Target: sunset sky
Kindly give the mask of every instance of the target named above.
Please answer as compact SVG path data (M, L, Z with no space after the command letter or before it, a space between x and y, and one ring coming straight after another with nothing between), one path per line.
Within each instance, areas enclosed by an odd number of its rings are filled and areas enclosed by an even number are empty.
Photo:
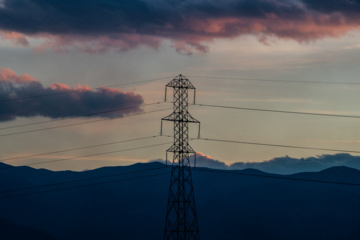
M37 168L81 170L104 166L127 165L166 157L165 152L171 145L172 138L160 137L64 152L62 150L78 148L158 135L160 131L160 119L171 113L172 103L150 104L164 101L164 86L179 74L185 75L197 89L197 103L250 108L360 116L360 0L166 0L0 0L0 160L52 152L58 153L4 161L9 164L22 165L73 158L69 160L33 165ZM320 148L360 151L360 119L350 118L300 115L215 108L200 106L189 106L190 114L201 122L201 137L208 138ZM236 162L258 162L288 155L296 158L314 156L333 152L235 144L195 140L190 142L195 151L230 164ZM103 155L98 154L170 142L164 145ZM164 125L164 135L172 134L171 122ZM190 137L196 137L197 125L190 128ZM129 108L122 112L105 112L115 108ZM96 155L78 159L75 156ZM53 128L61 125L74 125L60 128ZM138 81L159 80L132 84ZM80 124L89 121L97 122Z

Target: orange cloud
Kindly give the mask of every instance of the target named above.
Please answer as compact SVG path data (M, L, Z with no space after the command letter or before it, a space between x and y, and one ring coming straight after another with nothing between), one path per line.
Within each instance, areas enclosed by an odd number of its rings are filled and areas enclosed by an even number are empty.
M9 68L0 68L0 81L9 82L22 83L27 82L38 81L35 79L29 75L28 74L16 75L16 73Z
M213 158L200 152L198 152L196 153L197 157L203 157L207 159L213 159Z

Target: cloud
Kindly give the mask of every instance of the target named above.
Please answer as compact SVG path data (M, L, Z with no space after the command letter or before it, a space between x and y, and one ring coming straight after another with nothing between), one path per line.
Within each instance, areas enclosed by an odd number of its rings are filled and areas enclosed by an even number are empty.
M207 156L202 153L198 152L196 155L196 166L199 167L203 167L221 169L228 169L228 166L223 162L214 159L209 156ZM190 158L192 165L194 164L194 156L193 154Z
M360 156L353 156L349 154L345 153L338 153L340 154L328 155L322 155L314 157L304 158L296 159L298 158L292 158L288 156L275 158L267 161L261 162L236 162L229 167L232 169L240 169L253 168L270 173L287 174L291 174L301 172L308 172L319 171L328 168L336 166L345 166L360 169Z
M157 48L166 40L170 40L174 48L179 52L189 54L193 52L208 52L208 44L219 38L233 38L245 35L254 35L265 44L269 44L275 39L291 39L302 43L309 42L328 37L341 37L349 31L360 28L360 0L340 0L336 1L320 0L228 0L221 1L209 0L103 0L81 0L77 1L67 0L2 0L0 10L0 34L4 38L12 40L17 44L28 46L29 42L28 38L41 39L45 42L37 48L42 49L50 48L63 51L68 49L75 48L90 52L98 52L105 51L110 48L120 50L128 50L142 46Z
M198 152L197 154L196 152L196 167L203 167L219 169L229 169L229 166L228 166L223 162L213 159L209 156L207 156L202 153ZM166 162L164 159L160 158L159 159L151 160L149 161L152 162L160 162L165 164ZM194 166L194 155L192 155L191 154L190 159L191 166ZM171 161L173 160L168 159L168 164L171 164Z
M360 44L355 44L357 45L348 46L343 49L351 50L356 49L360 49Z
M236 162L230 165L228 165L224 162L212 158L201 153L197 153L196 167L204 167L217 169L230 170L257 169L268 173L285 174L292 174L302 172L314 172L323 170L331 167L338 166L345 166L353 168L360 170L360 156L353 156L346 153L342 153L330 155L322 155L314 157L304 158L292 158L288 156L275 158L267 161L257 162ZM191 165L194 166L194 155L190 156ZM156 161L160 162L165 163L164 159L157 159Z
M81 116L98 112L102 112L118 108L136 107L125 110L122 110L100 114L86 116L88 117L99 117L106 118L121 117L129 113L141 111L140 106L143 102L143 98L139 95L137 95L132 92L123 92L118 89L101 87L94 90L85 85L79 85L74 88L62 83L53 84L48 87L44 87L39 81L27 74L18 75L10 69L6 68L0 68L0 121L7 121L14 120L18 117L29 117L40 116L52 118L56 118ZM37 97L35 96L50 95L46 97Z

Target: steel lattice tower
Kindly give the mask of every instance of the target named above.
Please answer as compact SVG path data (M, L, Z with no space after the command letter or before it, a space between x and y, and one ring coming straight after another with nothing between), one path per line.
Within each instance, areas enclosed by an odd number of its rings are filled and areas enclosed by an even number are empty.
M164 235L164 240L168 240L172 239L179 240L199 240L199 232L193 188L190 161L190 155L194 153L196 163L196 153L189 144L189 132L188 123L198 123L200 132L200 122L191 116L188 111L188 89L194 89L194 103L195 99L196 89L187 78L180 74L165 86L165 102L168 87L173 88L173 113L166 117L161 119L161 133L162 131L162 121L172 121L174 124L174 143L166 152L166 163L168 152L173 152L173 159L171 173L166 219Z

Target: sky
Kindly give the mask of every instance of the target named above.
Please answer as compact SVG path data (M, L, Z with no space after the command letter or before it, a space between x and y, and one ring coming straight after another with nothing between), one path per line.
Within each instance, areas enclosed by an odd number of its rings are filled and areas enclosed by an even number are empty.
M161 118L171 114L171 102L163 103L165 85L181 73L190 80L196 88L196 103L239 107L360 116L360 71L358 65L360 61L360 0L226 0L222 1L204 0L85 0L70 1L42 0L0 0L0 100L0 159L6 163L58 170L83 170L106 166L127 165L165 157L165 150L171 146L172 138L164 136L108 145L104 144L159 135ZM347 118L301 115L214 108L195 105L189 107L190 114L201 122L201 137L206 138L357 151L360 143L358 118ZM191 145L195 151L230 165L237 162L260 162L282 157L309 158L334 152L191 140ZM164 135L172 135L172 123L165 123ZM190 126L190 137L197 138L197 126ZM15 159L14 158L48 153L52 154ZM171 90L167 97L171 100ZM110 111L118 108L126 110ZM63 152L75 148L79 150ZM339 84L318 83L335 82ZM164 144L147 148L143 147Z

